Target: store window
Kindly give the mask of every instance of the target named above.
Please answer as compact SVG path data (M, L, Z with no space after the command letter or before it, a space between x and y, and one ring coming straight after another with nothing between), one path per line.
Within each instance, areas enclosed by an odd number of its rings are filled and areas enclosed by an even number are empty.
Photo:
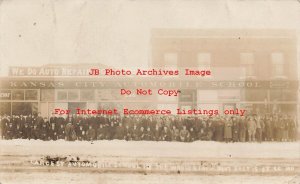
M290 101L297 102L297 91L295 90L279 89L273 89L271 90L270 91L270 97L271 101Z
M41 101L54 101L55 99L55 94L54 90L50 89L43 89L45 90L41 90Z
M95 91L93 90L81 90L80 93L80 97L81 101L91 101L95 100Z
M218 95L218 101L235 101L240 100L240 90L230 89L232 90L219 90L217 91Z
M24 90L12 90L12 100L24 100Z
M56 99L60 101L67 101L68 97L68 91L64 90L60 90L56 91Z
M116 94L116 90L108 89L100 89L102 90L97 90L96 95L97 100L102 101L113 101L119 99L116 96L117 92ZM119 96L121 96L120 94Z
M37 100L38 98L38 91L36 90L25 90L25 100Z
M265 99L266 101L268 97L267 96L267 90L255 89L245 89L241 90L241 96L244 101L256 101L265 102Z
M15 115L26 115L26 116L30 114L36 114L38 111L38 103L34 102L33 103L31 102L13 102L12 105L12 114Z
M68 100L73 101L79 101L79 90L69 90L68 93Z

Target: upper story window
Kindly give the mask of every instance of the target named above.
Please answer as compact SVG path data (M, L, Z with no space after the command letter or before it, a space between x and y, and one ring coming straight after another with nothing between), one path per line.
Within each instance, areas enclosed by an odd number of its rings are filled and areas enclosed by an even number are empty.
M173 52L169 52L171 53L165 53L164 56L164 64L165 68L170 69L177 69L178 63L178 54Z
M245 71L244 76L248 78L249 77L255 77L255 70L254 65L255 63L254 58L254 54L252 53L241 53L240 55L240 59L242 67L244 67Z
M271 55L272 73L272 76L275 77L285 77L284 67L285 63L284 57L283 53L277 52L273 53Z
M211 54L209 53L198 53L197 58L197 60L198 68L205 69L210 69L211 63Z

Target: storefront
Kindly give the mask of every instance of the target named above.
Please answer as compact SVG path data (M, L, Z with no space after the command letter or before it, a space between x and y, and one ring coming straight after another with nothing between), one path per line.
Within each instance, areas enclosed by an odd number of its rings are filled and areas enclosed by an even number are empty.
M209 109L216 109L222 111L225 109L246 109L248 113L264 114L267 113L282 113L296 115L298 98L297 94L298 86L298 82L294 81L206 81L171 79L157 79L145 78L138 80L133 78L121 79L98 79L78 77L68 78L65 77L43 79L39 77L17 78L8 78L1 78L0 88L0 114L17 115L26 115L40 112L45 117L52 116L55 108L68 109L73 111L77 108L86 109L112 108L123 109L124 107L135 108L166 108L172 110L178 107L188 109L196 108ZM139 88L156 90L161 88L172 89L178 89L182 91L179 96L174 96L166 97L153 93L153 95L121 95L119 90L124 88L133 90Z

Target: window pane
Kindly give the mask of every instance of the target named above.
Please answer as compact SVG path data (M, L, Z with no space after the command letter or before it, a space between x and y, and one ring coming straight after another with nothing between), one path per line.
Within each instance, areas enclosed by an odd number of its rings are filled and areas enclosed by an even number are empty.
M194 98L197 98L197 90L181 90L180 96L179 97L179 101L182 102L196 102L196 99Z
M277 90L272 90L270 91L270 95L271 101L297 101L297 91L288 90L282 89L275 89Z
M80 96L81 101L91 101L95 99L94 97L95 95L94 90L81 90L80 95Z
M38 94L37 90L26 90L25 93L25 100L37 100L38 98Z
M54 90L48 89L44 89L46 90L41 90L41 101L54 101L55 97L55 95Z
M24 100L24 90L13 90L12 93L12 99L15 100Z
M12 114L15 115L27 115L37 113L38 109L38 103L22 102L13 102L12 105Z
M243 100L248 101L259 101L263 102L263 101L267 100L267 91L265 90L249 89L244 89L246 90L241 90L242 93L241 94Z
M57 100L67 100L67 91L57 91Z
M69 91L68 94L68 100L79 100L79 91L77 90L71 90L73 91Z

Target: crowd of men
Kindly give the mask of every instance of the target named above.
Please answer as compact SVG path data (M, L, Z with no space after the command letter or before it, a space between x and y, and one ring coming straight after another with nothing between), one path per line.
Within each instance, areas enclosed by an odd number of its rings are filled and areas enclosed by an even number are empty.
M83 140L91 141L96 140L110 140L117 139L131 141L138 141L142 140L149 141L172 141L191 142L199 140L227 142L280 141L295 141L297 136L297 121L290 116L286 115L255 115L239 117L231 116L200 117L196 116L191 117L179 116L119 116L115 115L111 116L84 116L56 117L44 118L38 115L18 116L16 115L10 116L5 115L0 117L1 122L0 133L2 139L28 139L53 140L64 139L68 141Z

